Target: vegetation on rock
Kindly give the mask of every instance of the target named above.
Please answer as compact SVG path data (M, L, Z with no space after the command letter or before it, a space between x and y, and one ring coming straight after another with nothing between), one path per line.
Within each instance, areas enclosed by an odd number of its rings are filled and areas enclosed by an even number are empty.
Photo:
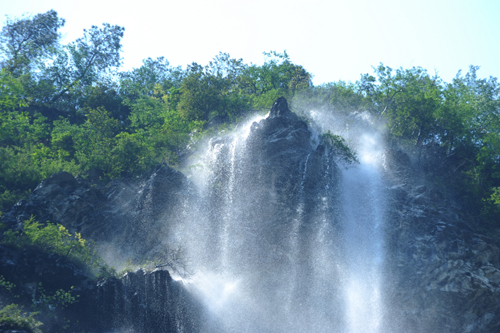
M88 242L82 238L80 233L76 232L72 235L63 225L48 223L44 225L36 221L33 215L29 219L23 222L23 232L15 231L11 229L6 230L3 234L3 238L0 244L5 245L10 245L18 248L22 248L28 246L34 247L43 252L57 254L63 259L67 258L84 266L91 274L92 270L97 271L105 264L97 253L95 247L92 242Z
M33 216L24 222L22 231L15 231L11 229L4 231L0 243L3 251L15 251L13 257L5 259L2 268L6 267L5 262L9 265L14 265L16 273L4 270L0 273L6 274L8 278L0 274L0 294L2 299L0 305L5 307L0 311L0 328L7 329L22 329L28 332L42 332L39 328L43 322L48 324L51 330L64 332L68 329L78 328L78 322L75 326L61 316L66 308L78 302L82 291L82 279L88 279L92 277L105 278L115 274L113 269L105 265L92 242L88 242L78 233L71 234L64 226L48 222L44 225L36 221ZM32 311L27 315L22 313L23 309ZM79 292L74 289L73 283L78 286ZM80 278L74 277L78 270ZM14 303L7 305L5 301Z
M33 312L29 314L23 313L19 306L15 304L11 304L3 307L0 311L0 329L7 331L10 330L14 331L21 330L24 332L37 333L43 332L38 328L43 324L36 320L35 317L37 313Z
M332 147L335 152L339 157L338 158L343 162L347 164L360 163L357 157L356 152L351 149L344 138L338 135L333 134L329 131L323 134L322 137L323 142L327 144Z

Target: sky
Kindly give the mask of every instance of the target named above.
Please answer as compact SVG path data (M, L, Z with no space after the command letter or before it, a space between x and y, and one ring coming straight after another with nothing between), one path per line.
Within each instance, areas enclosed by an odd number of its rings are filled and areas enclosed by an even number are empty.
M373 73L373 67L381 63L394 68L420 66L449 83L461 68L466 73L470 65L480 66L479 77L500 77L500 0L282 0L186 0L168 1L66 0L0 0L0 18L3 27L7 15L11 18L21 17L25 13L35 14L54 9L67 22L61 30L64 36L62 43L66 44L82 36L83 29L104 23L116 24L126 28L122 44L123 70L140 67L143 59L164 56L174 66L185 66L193 62L205 65L220 52L227 52L234 58L242 58L245 63L263 64L263 52L286 50L292 62L303 66L312 74L314 85L342 80L355 82L364 73Z

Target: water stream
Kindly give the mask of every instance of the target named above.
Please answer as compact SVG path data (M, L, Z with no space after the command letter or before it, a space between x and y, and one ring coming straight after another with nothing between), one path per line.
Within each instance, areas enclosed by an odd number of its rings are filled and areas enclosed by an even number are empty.
M292 177L276 180L279 175L257 165L258 155L248 147L247 142L254 119L223 138L213 139L207 145L206 153L199 156L191 179L201 191L203 203L193 210L187 222L176 230L177 242L183 246L195 273L185 281L193 285L202 300L219 321L226 332L381 332L384 318L382 285L383 281L382 267L384 258L383 233L385 199L383 177L383 148L376 133L349 133L329 125L339 123L330 119L321 119L318 113L311 113L310 120L318 124L316 131L339 133L347 137L358 151L360 164L347 168L334 166L333 152L327 151L322 155L315 151L317 145L297 162L296 185L290 184ZM332 181L335 170L339 170L340 183ZM211 327L204 327L205 332L212 332ZM285 192L275 184L283 184Z
M385 201L384 196L384 187L381 173L383 156L372 137L365 135L362 139L362 144L359 151L360 163L357 167L343 171L342 196L342 206L344 211L343 236L346 269L343 284L347 313L347 322L348 332L354 333L373 332L380 332L383 318L383 306L381 290L382 282L382 267L384 255L383 248L383 229Z

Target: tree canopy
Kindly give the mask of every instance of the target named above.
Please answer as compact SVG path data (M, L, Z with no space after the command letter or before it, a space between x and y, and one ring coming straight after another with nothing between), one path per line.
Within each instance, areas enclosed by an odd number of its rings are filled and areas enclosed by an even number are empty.
M0 208L7 208L28 193L44 178L57 171L66 171L84 176L88 171L98 169L108 178L141 174L162 161L175 166L194 138L214 130L214 126L232 124L254 111L268 110L277 97L283 96L290 101L307 100L307 106L327 106L329 112L353 113L366 110L386 122L391 139L415 148L429 173L436 171L429 163L440 163L447 173L458 179L453 186L468 205L479 225L495 225L500 219L500 88L496 78L482 79L478 77L479 67L471 66L467 74L460 73L449 83L419 67L393 69L382 64L375 67L373 74L363 74L357 82L333 82L318 86L312 84L312 74L300 65L294 64L286 52L265 52L263 65L250 64L221 52L205 66L195 63L183 67L172 67L165 57L145 59L141 67L121 72L121 43L125 28L107 23L84 30L81 37L65 45L60 44L60 29L66 23L54 10L45 13L8 20L0 33L0 176Z

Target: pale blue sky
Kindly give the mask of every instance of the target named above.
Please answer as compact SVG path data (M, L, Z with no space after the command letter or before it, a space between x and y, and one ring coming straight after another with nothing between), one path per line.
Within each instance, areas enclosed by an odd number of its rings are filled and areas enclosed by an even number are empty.
M165 56L172 65L185 65L194 61L204 65L220 51L230 53L233 58L242 58L247 63L261 64L264 59L262 52L273 50L281 52L286 49L293 62L302 65L313 74L315 84L340 80L357 81L362 73L372 73L372 68L381 62L393 68L419 66L427 69L432 75L436 71L446 81L451 81L459 69L466 71L470 65L480 65L480 77L500 76L500 0L389 0L385 1L365 0L338 1L308 0L254 0L250 1L236 0L121 1L91 0L0 0L0 17L3 25L6 15L17 18L26 12L34 14L54 9L67 21L62 31L65 35L64 44L81 36L83 29L106 22L126 27L123 45L124 70L140 66L143 58Z

